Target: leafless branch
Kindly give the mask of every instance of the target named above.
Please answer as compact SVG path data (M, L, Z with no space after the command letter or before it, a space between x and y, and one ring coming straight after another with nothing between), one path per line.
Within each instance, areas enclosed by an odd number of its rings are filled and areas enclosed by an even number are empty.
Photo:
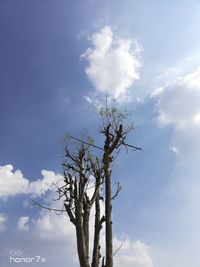
M123 243L120 244L120 245L115 251L113 255L113 258L121 248L123 245Z
M40 203L35 201L36 200L31 199L31 200L33 203L33 204L45 209L51 211L63 213L65 210L64 209L60 209L52 208L45 206Z
M134 149L135 150L142 150L142 148L131 145L124 142L122 142L122 145L126 146L124 147L129 147Z
M121 186L119 182L117 184L117 189L115 195L110 199L114 200L117 196L121 189Z
M94 147L103 151L104 151L103 148L100 147L96 145L90 143L82 140L78 138L74 137L70 135L69 136L69 137L79 142L87 145L90 146Z

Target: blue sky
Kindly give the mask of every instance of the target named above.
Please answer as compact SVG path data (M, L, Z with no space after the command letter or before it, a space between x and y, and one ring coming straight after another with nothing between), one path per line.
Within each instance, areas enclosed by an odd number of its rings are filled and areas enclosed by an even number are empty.
M131 114L131 120L140 127L129 137L129 142L142 147L142 152L121 153L114 167L113 180L120 180L123 189L114 204L114 243L116 247L122 242L123 246L115 260L116 266L135 267L173 267L200 266L200 260L198 253L200 243L199 216L200 204L199 158L200 148L199 136L200 128L200 27L200 4L199 0L151 1L144 0L108 1L87 0L83 1L42 0L0 0L0 149L0 233L1 237L0 252L0 266L5 267L17 265L9 262L10 251L20 250L24 256L34 256L39 253L48 259L46 266L68 266L77 267L73 228L67 218L35 208L30 207L28 202L33 194L49 202L53 193L48 191L52 180L59 179L61 173L62 141L65 131L80 137L83 131L93 135L99 145L101 140L97 133L99 123L95 110L106 94L110 97L115 97L117 104L122 110L126 108Z

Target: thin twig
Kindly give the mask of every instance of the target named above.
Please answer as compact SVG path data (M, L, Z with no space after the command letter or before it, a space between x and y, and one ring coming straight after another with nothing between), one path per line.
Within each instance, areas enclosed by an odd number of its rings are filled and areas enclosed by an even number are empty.
M47 207L37 202L32 199L30 200L36 205L47 210L51 211L60 212L64 212L65 210L64 209L60 210L62 209L58 209Z
M70 135L69 136L69 137L84 144L97 148L103 151L104 151L104 149L98 146L94 145L90 143L77 138Z
M117 185L117 189L115 195L110 199L114 200L117 196L121 189L120 183L118 181Z
M123 142L122 145L132 148L136 150L142 150L142 148L131 145Z
M113 258L121 248L123 245L123 243L120 244L120 245L115 251L113 255Z

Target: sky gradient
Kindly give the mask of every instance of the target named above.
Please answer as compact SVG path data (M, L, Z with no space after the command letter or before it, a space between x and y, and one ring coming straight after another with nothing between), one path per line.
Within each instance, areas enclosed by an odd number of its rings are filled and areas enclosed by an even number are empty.
M118 106L131 114L130 118L138 127L129 138L129 142L142 148L142 152L122 152L114 167L113 180L119 180L123 188L114 204L114 247L124 244L115 258L115 266L134 267L200 267L199 251L200 241L200 190L199 163L200 143L199 139L200 127L200 0L178 0L172 1L146 0L106 1L86 0L82 1L46 0L0 0L0 177L0 267L16 266L16 263L10 263L10 256L13 252L20 251L24 257L33 257L38 254L48 261L42 265L50 267L78 266L76 255L73 227L65 216L61 216L30 206L30 198L34 196L49 203L54 193L50 190L51 182L61 178L62 144L66 131L79 138L82 133L89 133L100 146L102 139L98 135L99 123L96 109L104 100L105 93L110 98L114 97Z

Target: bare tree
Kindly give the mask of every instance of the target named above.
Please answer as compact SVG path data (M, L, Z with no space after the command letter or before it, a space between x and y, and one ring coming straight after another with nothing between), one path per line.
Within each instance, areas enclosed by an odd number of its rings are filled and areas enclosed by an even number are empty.
M89 267L89 226L91 209L95 201L96 209L95 232L94 243L93 262L93 266L98 266L99 257L99 240L100 230L105 219L104 215L101 219L99 203L100 191L100 186L103 182L102 169L101 163L97 157L95 159L90 155L89 147L82 143L78 148L78 152L74 154L68 150L66 146L65 162L63 163L64 173L64 186L58 188L60 198L65 196L64 205L71 222L75 225L76 230L77 248L79 258L80 266L83 267ZM92 177L94 179L93 184L94 189L91 196L89 196L88 191L92 183L91 181Z
M106 110L102 109L100 113L102 122L102 128L101 132L104 136L104 151L102 160L103 164L103 170L105 182L105 207L106 229L106 241L105 239L106 247L106 262L105 267L113 267L113 248L112 225L112 201L117 195L120 189L120 185L118 184L117 190L114 196L112 197L111 183L112 165L111 165L120 151L121 146L127 147L131 147L135 150L140 150L140 148L130 145L126 143L126 137L135 127L131 124L126 127L124 121L127 116L127 114L119 112L116 108L112 107L111 109L108 109L106 104Z
M108 108L106 104L106 108L100 109L101 122L102 124L99 133L103 135L105 143L101 146L96 145L88 139L81 139L71 136L69 137L77 142L76 150L69 149L69 145L65 145L65 155L63 163L63 171L64 177L62 185L57 184L58 200L63 201L64 210L66 211L72 224L75 226L78 256L79 258L80 267L100 267L113 267L113 258L115 251L113 254L112 208L112 201L118 194L121 188L119 182L116 191L112 196L112 171L113 163L118 155L122 147L129 148L136 150L142 150L139 148L126 143L126 139L128 135L134 128L132 124L126 125L127 114L119 112L115 107ZM90 220L92 207L94 208L95 214L94 231L92 251L90 256ZM101 231L105 223L105 256L101 257L101 246L100 241ZM104 215L101 209L100 202L104 201L105 211ZM100 153L94 153L97 149Z

